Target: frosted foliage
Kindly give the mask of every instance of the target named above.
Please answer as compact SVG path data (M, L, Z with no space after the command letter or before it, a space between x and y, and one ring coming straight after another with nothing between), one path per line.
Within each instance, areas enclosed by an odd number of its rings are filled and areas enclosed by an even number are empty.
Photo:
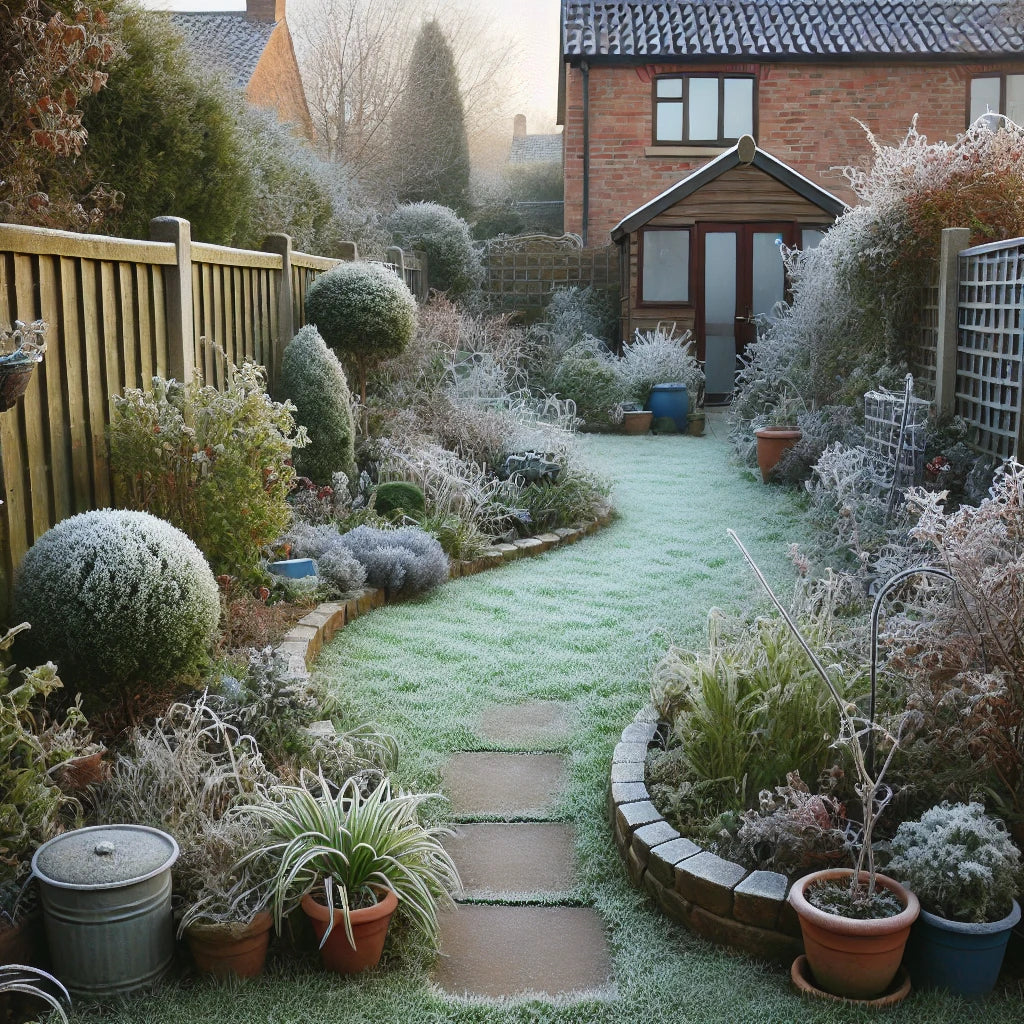
M986 815L982 804L973 802L969 804L943 804L926 811L919 820L900 823L892 842L893 856L886 871L907 884L919 898L924 909L947 919L971 923L1000 920L1009 913L1012 899L1016 896L1016 875L1020 866L1020 854L1002 822Z
M341 593L350 593L362 589L366 583L367 575L366 567L341 543L339 538L339 542L324 552L317 560L317 567L320 577Z
M310 558L318 561L331 547L337 544L340 536L337 529L331 525L321 525L315 526L308 523L299 521L282 537L280 543L290 546L290 558Z
M424 531L414 527L404 527L396 530L378 529L366 526L360 526L341 537L340 543L366 568L368 585L407 595L422 593L447 581L449 573L449 562L439 542Z
M627 393L634 401L643 402L647 400L654 385L662 383L685 383L693 399L697 398L704 381L704 376L693 353L693 342L690 331L677 339L664 332L655 330L644 333L637 331L634 342L626 347L617 365L617 371Z
M144 512L105 509L72 516L45 533L27 553L19 569L13 598L16 617L33 623L27 642L38 658L56 660L65 679L82 689L87 703L108 686L115 690L140 680L156 685L199 667L216 633L220 610L217 584L203 554L185 534L168 523Z

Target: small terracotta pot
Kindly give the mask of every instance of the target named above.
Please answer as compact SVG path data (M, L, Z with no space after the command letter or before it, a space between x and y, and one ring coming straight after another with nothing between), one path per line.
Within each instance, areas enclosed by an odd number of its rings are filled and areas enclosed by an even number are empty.
M650 429L653 417L653 413L648 410L642 411L629 411L623 412L623 429L625 434L636 435L644 434Z
M892 983L900 966L910 929L920 910L918 898L889 876L876 874L876 886L894 893L905 909L893 917L867 920L855 920L824 912L808 902L805 892L816 884L832 881L850 882L853 870L844 868L819 871L805 876L795 882L789 894L789 900L799 918L807 959L818 987L831 994L854 999L875 999L884 993ZM868 872L861 872L861 880L867 882Z
M350 946L345 929L343 912L335 907L333 911L334 924L330 935L320 948L321 959L325 969L342 974L354 974L373 967L380 961L390 920L399 903L392 890L382 890L379 902L373 906L350 911L350 917L355 947ZM301 901L302 909L310 919L318 939L322 941L332 911L324 904L307 895Z
M705 428L705 415L702 413L692 413L688 415L688 431L691 436L702 436Z
M197 970L202 974L211 974L217 976L255 977L262 973L265 963L272 924L270 912L264 911L256 915L247 926L197 923L186 928L186 938Z
M784 427L768 427L756 431L757 443L757 458L763 481L767 483L772 472L781 459L784 452L795 445L802 438L802 433L799 429Z

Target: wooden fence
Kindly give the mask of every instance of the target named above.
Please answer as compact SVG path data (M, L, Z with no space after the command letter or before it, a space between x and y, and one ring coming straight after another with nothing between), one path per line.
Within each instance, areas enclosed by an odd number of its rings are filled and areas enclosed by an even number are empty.
M276 385L283 348L305 320L305 293L314 279L343 260L293 252L288 235L269 236L263 252L192 243L188 221L160 217L152 222L151 242L0 224L0 326L43 318L48 323L47 350L22 401L0 417L0 611L5 611L13 571L35 539L57 522L78 512L112 505L113 496L106 435L112 409L111 396L129 387L147 387L154 375L189 380L197 371L208 382L223 386L227 362L256 361L267 367L271 390ZM427 267L422 254L388 250L388 262L421 299L427 292ZM343 258L358 259L356 245L348 243Z

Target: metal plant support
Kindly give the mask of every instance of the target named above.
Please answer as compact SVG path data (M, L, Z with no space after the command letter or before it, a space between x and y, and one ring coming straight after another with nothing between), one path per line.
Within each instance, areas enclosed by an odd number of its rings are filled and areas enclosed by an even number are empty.
M865 393L865 445L874 466L875 482L879 488L888 492L886 519L891 516L899 495L904 489L920 479L923 469L926 431L929 403L913 396L913 376L907 373L904 394L900 396L884 390Z

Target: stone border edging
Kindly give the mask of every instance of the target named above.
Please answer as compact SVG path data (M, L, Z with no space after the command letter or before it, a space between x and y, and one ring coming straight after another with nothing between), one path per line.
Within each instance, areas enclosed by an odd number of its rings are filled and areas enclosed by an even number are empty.
M790 963L803 952L799 923L786 898L790 886L786 877L778 872L760 870L752 871L715 855L680 835L661 815L651 800L645 783L645 760L659 727L657 711L649 704L625 727L612 755L607 804L616 844L633 885L646 891L670 918L711 941L743 950L758 958Z
M344 601L322 603L304 616L285 635L275 650L287 658L287 673L293 677L307 676L325 643L329 642L339 630L363 614L388 602L385 590L370 588L361 591ZM494 545L473 561L450 560L449 580L472 575L524 557L536 556L561 545L572 544L606 526L613 520L614 512L610 510L590 522L578 528L561 528L531 537L521 538L512 543Z

